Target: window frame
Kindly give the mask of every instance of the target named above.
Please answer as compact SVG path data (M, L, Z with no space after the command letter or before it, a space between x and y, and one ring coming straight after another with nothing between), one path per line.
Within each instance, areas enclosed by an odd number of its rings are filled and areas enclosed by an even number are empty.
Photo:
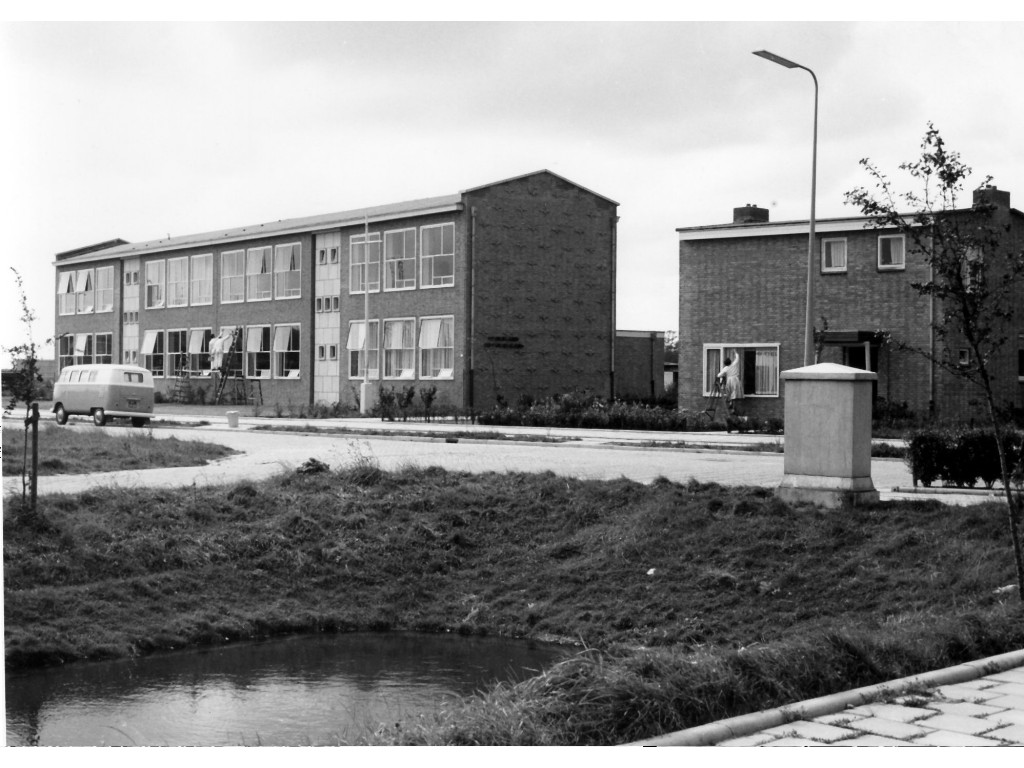
M246 249L236 249L234 250L221 252L220 303L225 304L244 303L246 295ZM236 291L231 290L234 284L238 287ZM232 269L228 269L229 263Z
M369 380L380 380L380 324L378 319L372 319L368 322L371 330L371 342L368 346L365 342L356 347L351 346L353 339L353 333L356 328L365 326L365 321L361 319L349 321L349 330L346 345L348 356L347 367L349 380L364 380L362 355L368 352L368 363L376 363L374 367L367 366L365 378Z
M213 305L213 252L204 254L195 254L190 257L190 269L189 298L191 306L202 306ZM205 264L205 268L197 269L197 264Z
M191 374L203 377L211 375L212 371L212 360L209 345L214 337L212 327L193 327L188 330L187 342L188 368ZM198 344L194 343L194 339L199 339Z
M349 295L361 295L365 293L379 293L381 289L381 264L383 243L380 231L367 234L350 235ZM376 277L375 281L370 281L370 269L376 266ZM362 246L362 260L356 261L358 246ZM369 251L376 251L376 256L371 261ZM358 269L359 280L355 278Z
M754 342L756 343L705 343L702 347L702 395L706 397L710 396L714 380L722 366L727 351L737 351L741 354L748 351L770 350L774 352L774 370L773 385L774 391L764 392L749 391L744 387L744 398L777 398L781 396L780 344L776 343ZM708 367L709 352L718 352L718 366L713 369ZM754 377L756 383L757 375L755 367Z
M165 260L160 259L145 261L144 274L144 293L146 310L164 308L166 299L165 291L166 281ZM151 294L151 288L157 290L156 299ZM151 277L157 277L158 280L151 282Z
M383 252L384 292L390 292L415 290L417 283L417 231L415 227L388 230L383 233ZM389 243L399 238L402 249L401 257L392 255ZM412 276L404 276L400 280L393 275L393 265L396 271L400 268L404 275L408 272ZM412 255L407 254L411 245ZM411 268L406 268L411 261Z
M382 346L384 358L383 380L416 380L417 348L417 323L415 317L401 317L399 318L385 318L384 325L383 342ZM389 347L389 327L398 324L410 328L411 346ZM411 365L407 367L398 367L402 374L396 375L391 371L396 370L392 361L396 358L406 354L411 358ZM405 340L404 330L401 337Z
M269 301L273 299L274 258L273 260L273 246L258 246L246 250L245 293L245 302L258 302ZM253 269L254 265L258 267L258 271Z
M95 313L112 313L114 306L114 266L110 266L100 267L96 268L95 283L94 282L95 294Z
M71 316L76 314L77 308L77 297L76 286L77 270L65 270L58 273L58 286L57 290L58 300L58 314L62 316Z
M423 289L441 288L454 286L455 266L455 229L453 221L437 224L425 225L420 228L419 258L420 262L419 287ZM440 251L436 253L428 253L425 241L426 233L431 230L440 230ZM451 273L438 280L435 276L434 264L436 260L451 257ZM444 249L445 230L451 230L451 252L447 253ZM430 268L430 279L426 275L428 264Z
M113 364L113 333L94 333L93 346L93 361L98 364Z
M245 352L244 373L246 379L267 379L272 378L272 344L271 325L266 325L245 326ZM260 334L260 339L254 350L250 335L257 330ZM265 368L258 364L264 359L260 356L265 356L266 364ZM266 371L265 376L262 371Z
M903 271L906 267L906 237L902 234L896 234L894 235L879 235L877 242L877 267L878 271ZM883 241L899 241L901 245L900 263L883 264L882 260L883 252Z
M821 241L821 274L839 274L848 272L848 249L847 238L823 238ZM842 243L842 266L831 266L827 265L826 257L829 250L828 246Z
M302 291L302 251L301 242L293 242L274 246L273 265L274 299L281 300L300 299ZM295 263L296 269L279 269L279 262L288 259L288 267ZM286 283L282 290L282 282Z
M296 323L275 324L271 341L273 377L283 379L301 379L301 324ZM279 349L280 331L288 331L288 337L286 341L286 350ZM288 366L289 358L293 358L294 365ZM295 371L295 375L290 375L291 371Z
M166 308L188 307L190 286L189 275L189 258L184 256L167 259L166 298Z
M74 364L75 338L74 334L66 333L59 337L57 344L57 352L58 370L62 370L65 368Z
M417 360L419 368L419 379L424 380L453 380L455 365L455 332L454 315L446 315L442 316L427 316L419 318L417 330ZM424 340L425 324L434 320L441 321L438 327L438 342L440 342L446 323L450 323L450 346L436 346L424 347ZM450 358L442 363L451 363L449 365L434 366L434 356L438 354L437 350L450 350ZM448 375L443 373L449 371ZM436 369L437 373L433 373Z
M166 371L165 364L165 353L166 347L164 330L147 329L143 335L138 352L140 366L149 370L154 378L165 378ZM146 352L148 338L153 338L153 345L149 347L150 351ZM151 363L159 362L160 368L156 368L152 365L147 365L147 361Z
M166 359L164 367L167 376L173 378L185 375L189 372L188 337L188 329L182 328L168 329L165 333L165 344L164 344Z
M90 314L94 312L95 308L95 270L91 268L77 270L75 282L76 288L76 314Z

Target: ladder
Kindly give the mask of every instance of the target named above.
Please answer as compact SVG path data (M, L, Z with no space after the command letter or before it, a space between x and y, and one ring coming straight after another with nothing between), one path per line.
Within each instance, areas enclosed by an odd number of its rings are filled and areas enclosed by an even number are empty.
M705 408L697 414L697 425L701 427L708 426L714 421L717 411L726 395L723 378L717 375L713 387L705 402ZM726 419L728 423L729 414L727 412Z
M191 402L193 398L193 393L190 379L188 371L182 371L176 379L169 398L172 403L187 404Z

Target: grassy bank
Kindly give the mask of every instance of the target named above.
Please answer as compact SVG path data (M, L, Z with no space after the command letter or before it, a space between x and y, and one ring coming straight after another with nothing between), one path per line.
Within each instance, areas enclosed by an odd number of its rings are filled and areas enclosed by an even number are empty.
M12 502L4 510L6 652L8 668L114 656L293 631L402 629L524 636L578 643L581 654L532 681L497 689L430 723L407 724L380 740L404 743L613 743L928 669L1024 646L1024 617L1013 594L994 592L1014 579L999 505L951 509L933 502L899 502L842 512L782 504L769 491L691 484L577 481L546 474L466 475L431 469L384 473L367 460L337 472L297 473L256 484L177 492L106 490L41 499L42 521L20 519Z
M39 475L72 474L184 466L200 466L236 452L230 448L201 441L183 441L173 437L156 439L150 429L125 429L107 431L82 423L70 423L64 427L45 422L39 426ZM5 426L3 430L3 450L2 471L5 476L13 476L22 474L25 458L25 431L20 424L16 427Z

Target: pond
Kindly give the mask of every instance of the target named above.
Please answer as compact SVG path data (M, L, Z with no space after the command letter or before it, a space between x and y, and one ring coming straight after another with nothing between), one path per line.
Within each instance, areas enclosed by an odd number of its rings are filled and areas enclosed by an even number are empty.
M8 746L29 745L80 746L257 746L329 745L351 743L387 724L409 721L438 710L446 698L471 694L497 681L517 681L532 676L568 653L559 647L496 638L406 633L355 633L351 634L299 636L154 655L137 659L81 663L6 675L6 729Z

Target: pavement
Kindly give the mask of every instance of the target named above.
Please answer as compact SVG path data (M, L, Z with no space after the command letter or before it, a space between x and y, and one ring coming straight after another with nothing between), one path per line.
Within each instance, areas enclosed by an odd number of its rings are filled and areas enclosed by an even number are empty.
M122 471L88 475L42 476L38 482L38 493L76 493L94 487L187 487L260 479L295 468L311 457L336 467L371 459L387 470L413 465L471 472L545 471L592 479L628 478L647 483L661 476L671 480L777 487L783 478L783 454L775 451L785 440L777 435L731 434L723 432L681 433L484 426L449 422L419 423L387 422L367 418L305 419L248 415L253 409L218 406L159 406L154 414L152 437L211 441L235 449L239 453L203 467ZM718 722L636 743L640 746L1002 745L1024 745L1024 649L960 666ZM995 498L992 491L913 487L908 467L900 459L872 459L872 480L882 499L937 499L949 505L977 504ZM21 492L21 478L3 477L4 495ZM67 428L96 429L89 420L72 418ZM4 418L3 428L22 428L21 416ZM115 421L104 430L139 431ZM237 411L238 427L229 427L227 411ZM290 431L264 431L256 427L275 427ZM40 412L48 419L46 404L41 404Z

